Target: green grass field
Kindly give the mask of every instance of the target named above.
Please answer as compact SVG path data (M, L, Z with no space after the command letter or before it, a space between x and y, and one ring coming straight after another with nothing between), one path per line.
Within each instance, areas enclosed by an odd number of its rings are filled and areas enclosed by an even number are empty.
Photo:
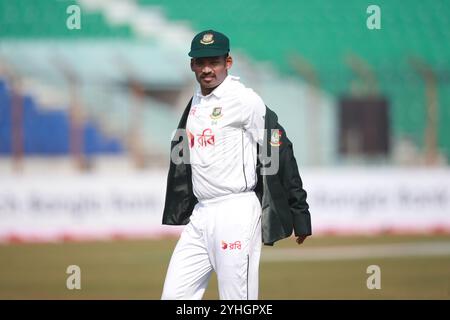
M432 236L403 236L384 235L363 237L311 237L301 246L296 245L293 238L280 241L275 247L264 247L260 268L260 299L450 299L450 235ZM159 299L167 267L176 239L154 240L41 244L0 245L0 299ZM66 270L69 265L78 265L81 269L81 290L67 290L66 285ZM369 290L365 283L370 275L365 272L369 265L378 265L381 269L381 289ZM204 299L218 299L216 278L212 277Z

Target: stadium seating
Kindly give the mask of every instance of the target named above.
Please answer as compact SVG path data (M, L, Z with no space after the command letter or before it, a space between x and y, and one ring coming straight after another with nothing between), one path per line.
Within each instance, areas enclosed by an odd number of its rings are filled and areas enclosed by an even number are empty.
M354 72L348 62L352 56L362 61L373 74L380 94L388 98L391 105L390 112L391 130L395 141L407 137L418 146L423 147L426 122L426 97L424 81L411 64L412 57L430 66L438 78L438 142L440 151L450 158L450 127L445 125L450 119L450 90L446 73L449 68L450 36L449 1L439 0L428 3L418 0L408 2L381 0L376 3L381 9L381 30L369 30L366 26L368 2L356 0L343 2L327 1L265 1L257 0L224 2L200 0L194 2L157 0L135 0L141 9L159 8L172 23L188 23L196 31L214 27L231 36L233 53L244 53L262 65L271 65L282 76L260 84L272 105L276 105L290 128L295 125L294 118L309 117L304 106L301 111L293 99L283 98L282 90L291 90L288 79L301 78L292 64L292 57L301 56L317 72L320 89L333 105L340 97L358 94L355 90L363 81ZM130 24L110 24L104 12L83 10L82 29L75 31L60 27L67 18L66 7L83 2L72 0L62 1L48 0L36 1L20 0L14 1L0 0L0 55L14 63L21 73L61 87L63 80L55 66L49 66L49 61L58 53L75 68L89 87L99 80L115 84L107 89L103 86L95 93L86 94L83 98L87 101L86 112L115 131L124 131L127 111L123 107L130 95L125 89L108 97L112 107L96 103L102 90L109 93L125 77L124 68L113 59L118 56L140 81L149 85L157 83L181 87L189 75L183 61L177 60L180 54L170 54L177 51L175 40L169 37L165 45L152 38L140 39ZM148 144L161 150L166 150L164 142L177 120L178 113L169 111L171 107L149 98L146 102L143 130ZM321 116L321 122L326 124L327 134L322 142L327 150L327 158L333 160L335 140L333 118L337 115L328 109ZM299 129L293 138L304 146L309 129ZM293 97L295 92L286 92L286 96Z
M23 98L23 147L25 155L45 155L49 156L69 154L69 121L67 111L50 111L39 107L31 96L24 96ZM117 139L106 137L92 121L88 121L83 124L84 153L88 155L103 153L104 154L115 154L123 152L123 147ZM0 154L11 154L12 150L12 129L12 103L11 94L6 85L5 81L0 81Z
M425 91L423 81L412 68L408 58L417 57L428 63L439 76L439 148L450 158L450 128L444 124L450 122L450 89L445 74L449 68L450 44L450 20L447 15L450 10L450 1L438 0L429 3L418 0L405 2L398 0L382 0L375 2L381 8L381 30L369 30L366 26L367 8L371 3L358 0L342 1L263 1L259 0L241 1L215 1L199 0L194 2L154 0L138 0L143 5L157 5L164 8L168 17L173 20L190 21L197 30L216 28L228 34L232 39L232 49L243 50L259 61L269 61L274 64L286 75L296 74L288 60L290 54L301 54L318 72L321 87L337 97L351 94L350 83L355 77L346 62L347 54L355 54L363 59L370 66L378 80L381 93L391 100L391 120L392 130L396 138L405 136L411 138L417 145L423 145L423 131L425 124Z
M61 39L94 38L102 37L105 38L128 38L132 35L129 26L118 26L114 27L110 26L106 23L103 15L95 12L82 14L82 28L76 32L66 28L61 28L61 25L65 25L68 15L66 11L67 7L79 4L74 0L66 0L62 1L46 0L41 1L17 0L13 1L7 0L0 0L0 19L2 28L0 28L0 38L23 38L28 39L51 38Z
M84 132L86 153L115 153L123 151L127 132L129 130L130 92L126 89L125 82L131 76L140 82L170 86L179 86L183 78L176 65L160 61L171 58L170 53L158 47L151 41L130 41L132 35L129 26L112 26L105 21L104 15L98 12L82 12L82 28L78 30L69 30L65 25L67 17L66 8L72 4L79 4L75 1L55 1L51 0L37 1L18 0L13 3L7 0L0 0L0 62L10 67L24 79L30 79L53 86L68 101L69 97L67 80L64 76L62 68L75 72L79 85L84 114L88 117ZM63 154L68 152L67 111L68 104L59 107L60 112L47 110L55 107L44 105L36 106L33 100L33 93L26 92L27 97L26 114L28 121L25 130L33 130L33 133L26 131L25 153L44 154ZM148 135L144 139L154 152L166 151L171 132L176 125L175 114L168 110L171 108L158 101L147 99L147 106L143 106L143 133ZM2 142L0 148L2 154L11 152L10 137L10 116L1 117ZM0 105L3 113L9 112L11 107L4 80ZM106 130L111 138L103 136ZM114 139L122 139L121 145ZM100 122L103 133L99 132ZM55 135L47 135L50 131Z

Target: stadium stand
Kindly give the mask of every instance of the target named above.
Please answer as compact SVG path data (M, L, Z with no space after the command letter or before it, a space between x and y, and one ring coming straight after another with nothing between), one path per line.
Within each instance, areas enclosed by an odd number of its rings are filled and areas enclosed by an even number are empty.
M23 128L24 150L25 155L34 155L38 154L47 156L68 154L69 150L69 134L70 128L67 112L54 110L46 110L38 105L32 97L28 96L23 97ZM83 126L84 148L84 153L88 155L99 154L113 154L122 152L123 148L118 140L104 136L95 123L91 121L86 121ZM0 81L0 154L11 154L12 150L12 125L11 121L12 105L12 99L11 94L4 81Z
M448 159L450 155L450 129L446 124L450 119L450 92L448 81L450 42L449 3L441 0L433 1L432 5L415 0L405 4L401 1L378 1L382 14L382 29L370 31L366 26L368 2L355 0L338 3L331 1L305 2L288 1L264 2L259 0L218 2L200 0L196 2L152 0L128 1L128 10L115 10L104 1L45 0L37 1L17 0L12 6L9 0L0 0L0 60L13 67L21 75L55 87L68 100L70 95L66 79L61 71L60 65L65 64L76 71L84 104L84 110L90 120L101 124L103 131L111 133L125 142L135 98L130 89L130 80L136 81L144 87L145 99L140 104L143 140L148 152L167 154L166 142L176 124L178 116L192 84L192 77L186 67L186 46L193 32L212 27L228 34L232 40L232 51L251 60L250 64L236 64L237 69L252 86L258 89L269 105L274 106L288 128L295 144L305 146L295 152L302 164L336 164L339 160L337 148L337 102L344 96L372 95L385 97L390 101L389 118L395 149L398 141L409 140L418 148L424 148L424 134L427 124L425 83L411 62L420 61L433 72L437 80L438 107L437 140L439 151ZM305 61L315 73L321 103L318 114L309 105L308 79L292 63L297 60ZM74 31L64 27L67 17L66 8L73 4L82 6L82 29ZM351 61L360 61L374 81L370 83L356 73ZM306 150L320 148L320 158L311 157ZM252 71L245 73L249 65ZM169 101L160 97L172 97Z
M153 0L138 0L143 5L157 5L163 7L170 19L191 22L195 29L200 30L213 26L231 35L234 47L244 50L257 61L270 61L287 76L295 73L288 56L296 53L301 54L316 70L322 88L337 97L352 93L352 82L357 81L346 63L349 54L354 54L362 58L371 68L379 85L379 94L389 97L391 104L391 124L394 136L398 138L409 137L419 146L423 145L423 133L425 126L425 91L423 81L408 62L410 57L417 57L426 62L438 77L439 109L438 146L448 159L450 155L450 127L446 126L450 119L450 90L448 83L450 44L450 20L447 14L450 10L450 2L443 0L439 0L428 3L418 0L405 2L381 0L376 3L381 9L381 30L371 30L366 27L366 8L372 3L368 1L352 0L343 2L329 1L268 1L255 0L242 2L236 1L214 2L203 0L193 2Z
M47 92L41 94L36 85L27 86L26 101L34 104L25 106L24 122L34 124L25 127L26 153L40 154L45 155L50 153L63 154L68 152L68 110L70 98L70 82L66 73L74 76L86 120L84 129L85 149L86 154L103 153L117 153L126 149L127 135L130 124L129 120L133 102L127 81L131 79L163 91L172 87L178 88L183 80L174 64L160 62L170 56L170 52L165 51L150 41L131 41L130 26L112 26L105 22L104 14L96 12L82 14L82 29L74 31L65 27L67 17L66 8L77 1L18 1L14 3L2 0L0 6L1 29L0 62L28 83L44 83L54 88L57 93L63 97L63 105L57 106L49 104L35 103L33 97L37 98L47 94L44 98L51 101ZM151 130L142 130L142 134L149 131L147 139L143 139L156 154L167 148L166 143L175 125L175 116L170 106L160 101L148 97L141 103L143 126ZM6 117L2 117L2 142L0 147L1 153L11 153L10 117L8 115L11 105L5 101L1 107ZM2 83L3 89L2 94L7 97L6 83L9 79L4 78ZM46 143L38 142L38 137Z

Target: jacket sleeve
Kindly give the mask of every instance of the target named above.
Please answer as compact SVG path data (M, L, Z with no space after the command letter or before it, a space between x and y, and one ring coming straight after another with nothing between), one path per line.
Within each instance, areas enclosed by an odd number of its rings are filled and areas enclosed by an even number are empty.
M287 194L289 206L293 217L294 236L307 235L312 235L311 221L308 202L307 204L307 193L303 188L303 184L298 169L297 163L294 156L292 143L288 138L285 131L281 125L277 123L277 128L281 130L280 161L279 178Z

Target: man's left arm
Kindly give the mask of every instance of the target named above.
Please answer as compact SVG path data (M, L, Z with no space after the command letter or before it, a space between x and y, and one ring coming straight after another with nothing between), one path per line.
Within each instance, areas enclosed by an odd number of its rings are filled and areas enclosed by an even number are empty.
M243 107L242 113L243 119L243 128L249 132L254 142L262 145L264 138L265 117L266 107L263 101L259 95L249 89L242 97Z
M297 238L296 240L298 244L303 243L307 236L312 235L311 221L308 202L307 204L307 193L303 187L303 183L298 170L298 166L295 158L291 141L289 140L283 127L278 124L278 129L281 130L280 167L280 173L279 171L280 180L286 190L290 209L293 216L293 221L294 233Z

